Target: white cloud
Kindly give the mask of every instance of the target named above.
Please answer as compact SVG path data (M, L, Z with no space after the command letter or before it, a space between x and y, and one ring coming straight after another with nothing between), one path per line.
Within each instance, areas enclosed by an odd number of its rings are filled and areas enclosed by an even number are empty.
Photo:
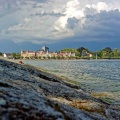
M75 37L77 36L85 38L88 34L88 40L90 36L92 38L91 39L101 35L101 30L102 29L106 34L109 33L109 27L110 29L114 27L113 25L119 24L119 19L117 19L119 12L119 11L114 10L116 9L120 10L120 2L119 2L115 0L84 0L56 0L25 0L27 1L21 0L0 0L0 33L1 39L12 39L13 41L20 42L27 41L36 43L40 44L44 40L46 40L46 42L54 42L61 39L64 39L68 37ZM108 24L112 22L108 21L113 19L114 16L115 20L112 24ZM101 29L97 31L93 31L97 28ZM110 12L112 10L115 12ZM114 35L117 33L113 33ZM106 17L109 16L108 18ZM102 24L105 23L104 25Z
M68 19L71 18L75 17L75 18L79 19L85 16L83 12L84 11L80 9L80 2L77 0L72 0L68 2L67 3L65 7L65 10L63 14L64 14L66 15L61 17L56 21L55 25L55 29L59 30L60 32L65 30L66 31L67 31L67 27L66 29Z
M94 13L92 12L97 13L101 11L106 10L106 12L108 7L106 3L102 2L98 2L98 3L97 5L93 4L89 5L91 4L87 4L83 9L80 5L80 1L76 0L71 0L73 1L69 1L66 6L65 13L64 11L65 16L60 17L56 23L55 26L56 29L60 31L61 30L66 29L67 21L69 18L73 18L74 17L81 20L81 24L84 24L85 19L82 20L83 17L84 19L86 15L88 15L86 12L86 10L87 8L90 16L91 15ZM95 11L90 11L93 10Z
M104 10L107 11L109 10L109 8L105 2L98 2L97 4L93 4L89 5L91 4L86 4L86 6L85 7L90 9L94 9L98 11L96 12L100 12Z
M108 8L107 4L103 2L99 2L97 5L97 9L100 13L101 10L107 10Z
M28 18L26 18L24 19L27 24L28 22L32 20Z

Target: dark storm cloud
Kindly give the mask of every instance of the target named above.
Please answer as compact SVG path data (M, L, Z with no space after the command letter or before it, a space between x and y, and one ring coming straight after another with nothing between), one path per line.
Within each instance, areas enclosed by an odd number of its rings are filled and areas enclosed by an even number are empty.
M120 41L120 13L118 9L114 10L108 11L101 11L100 13L92 15L88 15L85 17L85 21L83 25L82 24L82 29L80 26L80 21L78 19L74 18L69 18L68 21L67 26L68 28L73 30L75 32L76 36L73 36L72 39L78 39L82 41L86 40L91 41L113 41L117 40Z
M106 12L107 11L102 11L102 12L94 16L90 17L88 15L85 25L85 29L88 30L89 33L91 30L91 34L94 33L93 36L94 38L94 36L101 39L101 38L105 39L109 39L113 40L120 37L120 14L119 10L113 10Z
M69 26L67 26L69 29L73 29L78 26L75 26L78 24L79 20L77 18L73 17L74 18L68 18L67 22L68 24L67 25Z
M47 43L52 43L60 41L67 41L71 42L76 40L81 42L86 41L115 41L113 40L119 41L120 33L120 2L113 0L105 0L107 1L101 0L83 0L85 1L79 0L0 0L0 35L1 39L6 40L10 39L14 41L15 42L29 42L37 44L43 43L44 40Z

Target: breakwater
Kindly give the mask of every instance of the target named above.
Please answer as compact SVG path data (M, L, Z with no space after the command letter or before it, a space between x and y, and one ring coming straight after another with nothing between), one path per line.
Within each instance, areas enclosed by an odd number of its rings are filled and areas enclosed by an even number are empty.
M34 67L25 64L21 65L16 63L10 62L4 60L0 60L0 118L1 120L22 119L54 120L111 120L119 120L120 118L120 107L117 105L113 105L106 103L99 99L97 99L85 92L79 86L68 83L57 77L37 69Z

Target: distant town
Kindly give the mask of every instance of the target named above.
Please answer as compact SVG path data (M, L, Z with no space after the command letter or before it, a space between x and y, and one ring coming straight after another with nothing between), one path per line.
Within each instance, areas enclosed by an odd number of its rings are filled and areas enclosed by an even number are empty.
M101 50L94 52L91 51L87 48L81 47L77 49L68 48L60 50L61 51L55 52L51 52L47 46L45 45L40 49L42 50L33 51L29 50L25 51L26 50L21 50L21 52L19 53L14 52L12 53L4 53L0 52L0 56L5 57L3 58L14 59L39 59L43 60L46 59L44 60L53 59L66 59L64 60L73 59L120 59L120 52L116 47L113 51L110 47L107 47Z

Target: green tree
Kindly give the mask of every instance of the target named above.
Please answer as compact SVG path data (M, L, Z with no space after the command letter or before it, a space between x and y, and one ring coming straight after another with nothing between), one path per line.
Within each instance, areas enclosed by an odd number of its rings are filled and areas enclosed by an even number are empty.
M60 59L60 56L57 56L56 59Z
M113 51L114 57L117 58L119 54L118 55L119 52L117 48L116 47Z
M76 50L75 52L75 56L79 56L80 58L80 52Z
M29 59L29 57L25 57L25 59Z
M75 52L77 50L75 49L70 48L66 48L60 51L63 52Z
M30 59L34 59L33 55L32 57L31 55Z
M44 57L43 55L43 59L46 59L45 55Z
M94 53L87 48L81 47L76 50L78 51L80 55L78 56L82 56L84 50L85 51L88 53L89 53L93 54Z
M108 52L103 50L102 52L102 56L103 60L104 58L108 58L108 54L109 56Z
M16 59L20 59L21 58L21 54L19 53L12 52L14 53L11 54L12 58Z
M118 51L118 56L120 59L120 51Z
M93 57L94 58L96 58L96 54L99 60L99 58L102 59L108 59L112 58L113 54L111 53L113 53L111 48L109 47L107 47L99 51L94 52Z
M20 59L23 59L25 57L21 56Z
M46 57L49 59L50 59L50 56Z
M109 59L112 57L112 49L109 47L107 47L103 49L102 52L102 58Z
M86 56L87 56L87 51L86 50L82 50L82 52L81 57Z
M113 50L109 47L104 48L102 51L106 51L107 53L111 53L112 51Z
M3 54L4 53L0 52L0 56L3 56Z
M35 59L38 59L38 57L36 56L32 57Z
M61 56L61 59L65 59L65 57L63 56Z
M39 60L40 59L43 57L39 56Z

